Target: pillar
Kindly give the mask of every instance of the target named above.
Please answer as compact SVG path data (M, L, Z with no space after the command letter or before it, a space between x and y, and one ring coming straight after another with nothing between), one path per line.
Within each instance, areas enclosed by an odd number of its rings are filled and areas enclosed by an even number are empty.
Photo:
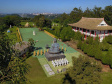
M109 34L109 29L108 31L108 36Z
M63 48L62 46L62 50L63 52Z
M103 39L105 36L105 29L104 32L104 36Z
M87 31L86 29L85 39L86 41L87 35Z
M36 52L34 50L34 56L36 56Z
M90 38L91 36L91 29L90 31Z
M100 30L99 39L100 40L101 31Z
M47 50L44 50L44 55L46 51Z
M41 49L41 56L43 54Z
M66 47L65 50L66 52Z
M94 41L96 36L96 31L94 29L94 35L95 33Z

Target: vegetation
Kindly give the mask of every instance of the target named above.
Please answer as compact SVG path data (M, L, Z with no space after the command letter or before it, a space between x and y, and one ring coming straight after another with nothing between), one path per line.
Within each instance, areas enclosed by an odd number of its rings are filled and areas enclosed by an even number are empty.
M101 65L99 64L95 61L91 60L86 57L79 57L78 59L74 58L73 59L73 67L69 68L65 74L64 73L64 78L62 75L58 75L51 77L47 78L39 63L37 59L30 57L25 59L21 59L21 58L14 55L12 47L10 47L17 41L16 36L16 28L13 26L21 26L21 24L28 22L26 21L31 21L35 22L36 26L39 27L41 28L39 29L45 29L56 36L63 41L68 41L72 39L73 41L78 40L77 48L82 50L83 52L89 56L93 57L98 60L102 60L100 61L104 64L108 64L112 68L112 42L112 36L109 36L104 39L102 43L101 44L98 40L98 36L94 41L92 37L88 37L86 41L83 40L84 36L79 32L73 32L71 27L68 26L69 23L73 23L78 21L80 20L82 16L87 17L95 17L97 18L104 17L106 22L110 25L112 25L112 6L107 6L103 9L100 7L95 7L92 9L87 8L84 12L82 11L81 7L79 8L75 8L70 12L72 13L68 14L64 13L52 21L55 21L52 23L50 19L46 19L45 16L42 15L36 16L32 19L30 18L22 18L17 15L11 15L3 17L0 18L0 83L4 83L19 84L19 83L23 84L27 82L28 83L33 83L37 84L37 83L41 84L48 83L53 83L57 84L61 83L65 84L65 83L69 84L70 83L85 84L98 83L96 84L102 83L101 80L102 77L104 83L111 83L111 76L110 73L107 73L105 77L105 73L100 74L101 70ZM11 33L7 35L3 32L6 32L7 29L9 29L10 25L14 27L10 29L11 31ZM34 45L34 41L33 39L29 39L29 43L33 46ZM32 67L30 70L29 74L26 75L26 72L27 74L29 67L29 63ZM110 79L108 79L109 81L105 80L108 76ZM15 38L15 42L14 40L10 40ZM53 24L57 24L58 25L53 25ZM29 81L29 82L27 80L28 77ZM23 21L22 23L20 22ZM61 80L62 78L62 82Z
M16 15L12 15L14 16L9 16L1 17L0 20L0 32L2 32L6 30L11 26L9 25L14 26L19 26L21 21L21 17L20 17Z
M26 79L25 74L27 73L29 66L25 61L25 60L20 58L17 56L15 56L14 51L16 52L17 51L13 50L11 46L12 46L12 40L8 38L8 36L2 33L0 33L0 83L12 83L10 84L25 83L26 81Z
M43 30L43 27L51 28L51 20L47 19L42 15L38 15L40 16L35 16L33 20L38 28L39 26L41 30L42 28Z
M111 6L107 6L103 9L100 7L96 7L96 5L93 9L89 9L87 6L87 9L83 12L81 8L82 7L76 8L76 7L69 13L71 14L62 13L64 14L60 15L62 16L55 19L54 18L54 22L59 23L64 26L69 26L67 24L78 22L82 17L90 17L94 18L92 17L96 18L100 18L104 17L104 18L107 23L107 24L112 25L112 11L111 13L112 9L112 6L110 5Z
M83 42L79 41L77 45L77 48L82 50L83 52L89 56L94 57L96 58L94 59L101 60L102 63L105 64L110 65L111 69L112 67L112 62L111 64L112 59L111 50L109 46L111 45L111 36L107 36L103 41L101 44L98 40L98 36L94 41L92 37L88 37L86 41ZM104 53L105 51L105 55Z
M51 83L56 84L61 84L61 80L63 76L64 75L60 74L50 77L47 77L39 62L37 59L30 57L26 60L27 64L28 64L32 67L30 68L28 74L26 74L26 76L28 80L27 79L27 84L38 84L36 83L43 84L53 84Z
M81 56L78 58L72 58L73 60L73 67L69 68L65 74L63 79L62 80L62 84L100 84L101 82L101 78L100 74L101 70L101 65L95 61L93 60L91 60L87 57Z
M57 35L57 38L61 39L63 41L67 41L71 40L72 37L74 37L74 32L73 32L71 27L62 27L54 26L53 29L49 29L47 28L46 30L51 33L55 35L56 37Z

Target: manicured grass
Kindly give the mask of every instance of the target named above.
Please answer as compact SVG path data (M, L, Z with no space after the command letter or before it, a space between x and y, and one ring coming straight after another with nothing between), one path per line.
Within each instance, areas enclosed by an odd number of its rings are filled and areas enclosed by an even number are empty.
M34 22L29 22L28 21L29 25L33 26ZM21 25L24 25L28 22L21 22Z
M101 74L102 82L101 84L112 84L112 72L104 72Z
M6 31L7 36L8 34L9 39L12 39L13 43L14 43L18 42L17 35L17 29L16 31L17 27L15 25L13 28L9 28L9 30L12 32L8 33Z
M48 44L50 47L53 42L53 38L44 32L42 31L40 31L36 28L21 28L19 29L23 40L26 41L28 41L29 38L33 38L35 42L37 40L39 41L35 43L35 47L39 47L39 49L34 51L38 52L37 51L39 50L40 53L42 49L43 53L44 52L46 44ZM63 49L67 48L66 49L66 51L64 52L67 59L68 59L69 63L68 65L64 66L54 67L50 61L49 63L46 59L44 54L42 55L36 56L38 59L43 69L48 77L50 76L46 71L44 67L45 64L49 64L51 68L52 68L55 73L57 73L57 69L61 69L62 70L64 68L69 68L67 67L72 66L72 56L77 57L81 54L79 53L75 50L69 46L68 47L65 43L58 41L57 42L59 43L60 47L61 50L63 46ZM33 31L37 32L36 33L36 35L33 35ZM34 55L33 57L35 57Z
M54 71L56 74L57 67L55 68L54 68L51 64L51 62L47 62L45 58L45 56L37 56L39 57L35 56L37 57L31 57L27 59L27 63L31 65L31 66L30 70L26 76L27 77L29 81L28 80L28 84L61 84L61 80L63 76L62 74L64 73L58 74L54 75L56 76L47 77L45 73L47 72L45 70L44 72L43 65L47 63L51 66L51 67ZM41 31L40 33L37 28L21 28L20 30L23 40L28 41L29 38L33 38L36 42L37 39L38 41L35 46L36 47L40 47L41 49L45 49L45 45L48 44L49 44L49 46L52 44L53 38L52 38L43 32ZM71 63L72 61L71 57L73 56L77 57L79 54L79 53L70 47L69 47L63 43L59 41L57 42L60 44L60 48L67 48L67 52L66 50L65 54L67 57L67 58L70 62ZM112 73L110 72L103 72L101 73L102 83L100 84L111 84L112 82ZM33 36L33 32L35 29L36 34L37 35ZM103 53L106 54L106 52ZM41 66L40 64L41 62ZM59 66L58 68L60 68ZM62 66L61 68L63 68ZM54 69L56 69L55 71Z
M61 84L61 80L63 75L59 74L51 77L47 77L45 74L45 73L42 68L37 58L31 57L26 60L26 61L29 65L30 63L31 68L29 70L28 74L26 75L27 79L28 79L27 84Z
M64 75L60 74L50 77L47 77L40 64L38 60L39 59L33 58L35 57L31 57L26 60L26 61L29 65L30 63L31 68L29 70L28 74L26 75L27 79L28 79L27 84L61 84L61 80L63 76ZM112 72L102 72L101 75L102 80L101 84L112 84Z

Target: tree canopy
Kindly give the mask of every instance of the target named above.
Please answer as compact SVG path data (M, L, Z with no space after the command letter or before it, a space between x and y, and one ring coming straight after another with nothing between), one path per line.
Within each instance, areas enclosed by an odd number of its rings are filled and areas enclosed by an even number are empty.
M69 68L65 74L63 80L62 78L62 83L65 84L100 84L101 82L100 71L101 73L101 65L95 61L91 59L88 59L90 58L83 56L78 57L80 58L73 58L75 57L72 58L73 62L72 60L73 66L74 67Z
M28 71L29 66L25 61L25 59L22 59L22 58L15 55L15 51L16 52L13 48L12 50L12 40L8 38L8 36L2 33L0 33L0 83L15 84L25 83L27 79L26 79L25 75Z

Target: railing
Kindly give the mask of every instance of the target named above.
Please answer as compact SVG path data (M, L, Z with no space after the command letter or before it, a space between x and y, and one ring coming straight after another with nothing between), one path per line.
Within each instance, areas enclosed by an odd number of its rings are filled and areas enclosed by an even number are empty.
M110 35L112 35L112 33L105 34L95 34L97 35L93 34L90 34L90 32L85 33L87 32L81 32L83 31L73 29L73 31L77 32L78 31L82 33L83 34L87 35L91 35L92 37L96 37L98 35L98 37L102 37Z

